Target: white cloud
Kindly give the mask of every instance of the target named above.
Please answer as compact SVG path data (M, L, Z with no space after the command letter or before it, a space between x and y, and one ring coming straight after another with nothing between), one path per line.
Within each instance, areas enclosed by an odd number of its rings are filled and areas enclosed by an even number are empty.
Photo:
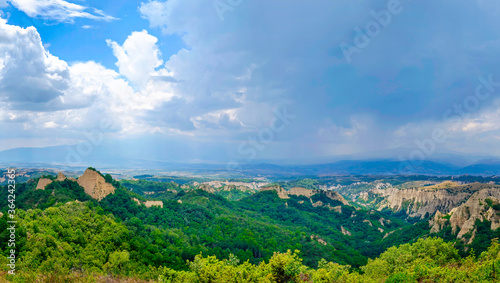
M170 9L167 8L167 3L163 3L155 1L153 1L146 3L141 3L139 9L141 16L149 21L151 27L158 27L166 31L167 27L167 22L171 16Z
M133 32L125 41L122 46L111 40L107 40L107 44L113 49L113 53L118 60L116 64L119 68L119 72L130 80L134 86L141 87L145 86L150 76L163 62L160 58L160 52L156 44L158 39L144 30L140 32Z
M13 6L22 11L31 17L39 17L48 20L62 22L72 22L76 18L86 18L94 20L99 20L110 21L116 18L106 14L102 11L94 8L91 8L61 0L6 0L10 2Z
M335 57L340 41L353 41L353 27L365 25L371 9L382 9L375 2L347 1L320 3L304 1L246 1L225 14L224 21L220 21L211 1L189 0L169 0L165 2L154 1L140 5L141 15L150 21L150 26L162 29L164 33L180 35L186 47L163 62L158 47L158 39L146 31L133 32L124 42L107 41L117 59L118 73L95 62L67 63L49 54L43 46L35 29L23 29L0 23L0 74L12 77L0 77L0 87L12 92L2 91L0 122L3 126L18 123L32 134L44 135L57 133L68 138L78 139L86 129L95 129L102 119L112 120L114 127L107 130L123 137L149 133L171 134L204 138L214 142L232 142L249 138L248 134L269 126L275 107L291 102L289 109L297 118L274 138L277 143L288 141L295 152L306 155L312 151L317 155L380 149L384 147L412 145L416 137L426 137L439 122L434 122L450 104L450 99L459 100L462 95L468 95L475 89L461 84L468 78L491 72L498 64L488 53L499 53L495 39L498 29L484 24L471 29L473 21L454 29L462 17L476 18L478 12L466 5L461 8L472 12L466 15L460 11L450 9L452 24L444 23L450 18L434 17L438 23L421 22L421 10L439 14L439 4L417 3L405 7L405 16L396 18L350 65ZM63 1L31 1L25 1L22 8L39 17L46 12L41 7L52 7L57 4L60 15L52 18L68 21L79 16L68 12L73 6ZM451 138L456 141L471 133L485 134L500 131L494 127L497 116L473 119ZM31 84L14 84L16 78ZM483 21L495 23L492 17ZM298 144L306 145L297 151ZM472 57L467 50L475 50Z
M50 121L45 123L44 124L44 128L55 128L59 127L59 125L52 121Z
M69 87L69 71L67 63L50 54L42 45L39 34L34 27L23 28L6 24L6 20L0 18L0 99L5 102L10 102L13 108L18 108L33 109L42 104L63 95L63 91Z
M6 129L12 129L19 135L43 137L56 135L62 138L76 139L85 137L85 131L99 128L102 121L109 121L112 125L103 131L123 135L132 135L157 131L172 132L178 127L176 112L171 116L171 120L159 126L153 124L164 114L157 110L177 96L174 87L177 81L173 77L173 73L165 69L153 70L162 63L156 43L157 39L146 32L132 33L123 46L111 43L118 55L121 74L106 68L100 64L92 61L67 63L50 54L43 46L40 36L34 27L24 28L7 24L5 20L0 20L0 125ZM146 83L136 93L130 82ZM149 121L150 113L156 113Z
M216 111L205 114L201 116L191 118L191 120L197 129L204 129L206 128L211 129L225 129L236 130L244 127L244 124L238 119L237 114L237 109L230 109L228 110L224 110Z

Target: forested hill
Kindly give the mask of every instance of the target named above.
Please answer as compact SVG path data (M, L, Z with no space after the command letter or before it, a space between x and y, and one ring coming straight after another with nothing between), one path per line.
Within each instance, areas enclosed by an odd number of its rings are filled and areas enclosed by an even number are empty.
M260 191L233 201L221 195L195 189L169 192L157 203L124 187L109 176L92 169L85 178L72 179L61 176L45 176L17 185L16 198L18 227L17 236L19 270L26 282L43 275L49 283L57 279L74 281L76 275L95 276L130 277L152 280L182 278L196 282L231 282L218 277L207 281L202 280L199 273L228 268L228 274L266 278L267 282L284 282L273 274L276 264L292 273L282 277L296 281L308 278L319 272L326 272L323 277L328 278L330 272L347 276L361 276L371 264L367 259L377 257L391 246L412 242L429 234L429 223L424 221L414 224L390 214L367 209L355 208L346 203L334 202L330 199L316 195L308 196L288 194L286 198L281 198L276 190ZM7 226L7 187L1 189L0 209L4 214L0 221L0 249L6 256L8 235ZM460 260L457 250L437 242L431 242L452 251L452 259ZM106 189L108 193L101 199L95 193L95 189ZM43 188L39 187L41 178L50 180ZM378 276L388 276L399 269L394 269ZM238 268L248 270L243 275ZM298 250L299 254L286 252ZM320 201L327 205L315 205Z

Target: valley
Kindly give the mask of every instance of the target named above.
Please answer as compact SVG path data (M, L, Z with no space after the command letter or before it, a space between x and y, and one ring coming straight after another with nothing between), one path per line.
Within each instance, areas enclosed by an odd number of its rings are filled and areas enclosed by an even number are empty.
M26 275L44 274L54 268L69 276L85 273L89 277L108 273L118 277L131 276L145 280L158 280L168 267L169 272L191 272L193 261L204 261L212 256L220 260L232 259L256 266L271 263L277 255L299 260L304 268L318 271L324 266L323 261L341 265L349 275L366 276L366 267L396 246L420 243L439 237L453 246L459 258L487 252L491 241L500 236L500 186L496 177L458 176L375 176L367 175L311 176L304 178L273 178L217 179L212 176L177 176L145 174L119 179L90 167L84 171L62 172L55 170L30 171L18 176L27 180L18 184L16 199L20 221L19 238L22 242L19 257L22 266L30 271ZM7 225L7 196L0 198L1 226ZM4 231L0 236L3 244L8 235ZM115 257L123 257L123 262L117 265ZM122 232L104 235L110 229ZM301 251L298 255L286 253L293 250ZM101 228L90 223L102 221Z

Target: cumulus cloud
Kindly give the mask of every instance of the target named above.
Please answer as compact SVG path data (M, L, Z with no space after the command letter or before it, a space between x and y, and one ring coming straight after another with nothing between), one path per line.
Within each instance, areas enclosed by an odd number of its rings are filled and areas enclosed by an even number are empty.
M120 73L126 77L136 86L140 87L145 86L150 76L155 70L155 68L160 66L163 62L160 58L160 52L156 44L158 39L144 30L140 32L133 32L125 41L121 46L117 43L111 40L107 40L107 44L111 47L115 56L118 60L116 64L118 66Z
M132 32L122 44L110 39L106 42L117 61L118 71L110 70L95 62L66 63L49 54L43 47L35 30L18 28L3 24L5 41L0 40L0 74L12 77L0 78L3 111L0 115L2 123L22 123L26 129L64 132L70 138L77 137L82 128L95 127L104 118L112 120L115 127L108 130L124 137L147 133L174 135L218 143L238 144L269 125L280 105L289 105L288 111L297 117L281 132L275 134L271 148L281 155L319 156L358 152L413 145L415 138L431 135L432 128L453 126L442 121L443 112L475 92L478 76L492 74L498 79L499 25L494 12L500 5L493 1L456 1L453 7L434 1L401 1L402 13L392 16L390 23L347 63L339 46L343 41L353 45L359 27L362 31L368 22L377 21L372 14L387 8L387 3L360 1L332 1L328 2L300 1L244 1L226 11L222 22L212 1L190 0L170 0L145 2L138 7L142 17L149 20L151 28L160 29L166 34L180 36L186 46L169 58L162 58L158 47L164 38L154 36L146 30ZM454 148L475 142L489 144L500 135L500 131L495 122L498 104L484 102L473 116L452 133L446 147ZM16 72L32 85L14 84ZM31 65L33 73L21 74L20 69ZM22 87L32 91L19 91L14 87ZM473 134L477 139L463 138ZM46 1L61 4L65 1Z
M28 1L24 0L6 0L19 10L22 11L31 17L38 17L47 20L61 22L73 22L75 18L85 18L95 20L99 20L110 21L116 18L106 14L102 11L94 8L91 8L61 0L32 0Z
M11 124L17 124L17 131L22 130L22 135L33 137L57 136L72 139L84 138L87 131L101 128L100 124L105 121L110 125L101 131L120 136L159 132L191 131L195 129L189 118L211 111L209 106L206 112L199 108L189 106L191 99L177 97L175 86L177 82L173 73L165 68L155 69L161 65L160 54L156 45L157 39L145 31L132 33L122 46L114 42L109 43L118 61L119 73L93 61L68 63L50 54L45 48L35 27L23 28L7 24L5 20L0 20L0 27L0 122L3 128ZM185 106L181 109L175 108L176 102ZM170 107L174 111L161 112Z
M6 24L6 20L0 18L0 100L11 103L14 108L36 109L36 104L42 104L63 95L63 91L69 87L69 71L67 63L50 54L43 46L39 35L34 27L23 28Z
M474 92L478 76L498 72L496 56L500 35L493 10L500 5L493 1L458 1L452 9L445 3L400 1L401 14L393 15L389 24L353 57L350 64L346 61L339 46L343 41L353 45L357 29L364 30L367 23L377 20L373 14L387 8L387 3L355 1L321 3L278 1L245 1L226 10L222 22L211 1L186 0L144 2L139 9L143 17L149 20L151 27L160 28L164 33L180 35L188 47L170 58L165 64L180 82L176 91L200 99L206 96L206 89L230 100L239 102L240 106L216 109L212 111L226 111L231 108L240 122L248 126L241 131L265 126L271 107L291 101L291 108L299 118L277 138L304 144L322 141L326 154L332 154L332 150L363 151L413 145L415 136L400 129L406 125L438 125L445 110ZM215 129L216 120L213 115L204 114L192 119L196 126ZM485 129L489 125L470 124L468 129ZM493 105L482 105L479 112L488 111ZM446 17L439 14L446 5L448 13ZM205 122L197 121L205 117Z

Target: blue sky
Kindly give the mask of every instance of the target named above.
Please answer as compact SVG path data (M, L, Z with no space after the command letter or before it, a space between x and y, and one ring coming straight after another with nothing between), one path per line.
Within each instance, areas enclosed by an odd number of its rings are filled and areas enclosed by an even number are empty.
M500 124L499 81L500 23L497 19L500 4L494 0L454 1L284 1L212 0L125 1L3 0L0 4L2 10L0 28L0 127L5 134L0 137L0 150L22 147L68 146L73 149L90 144L92 149L82 155L81 161L97 147L120 148L126 156L169 161L253 162L257 160L315 159L330 156L392 151L399 148L418 149L428 158L438 152L500 154Z

